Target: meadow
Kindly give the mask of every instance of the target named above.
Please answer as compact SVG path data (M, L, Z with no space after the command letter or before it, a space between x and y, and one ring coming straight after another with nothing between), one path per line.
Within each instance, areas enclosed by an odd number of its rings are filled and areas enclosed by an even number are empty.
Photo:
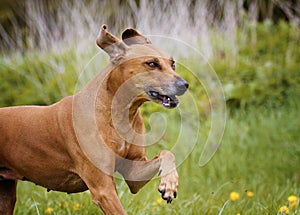
M300 111L300 32L299 27L283 22L276 24L267 21L256 25L237 29L235 41L237 49L233 51L231 46L226 44L226 37L210 31L213 50L212 55L207 60L216 73L224 91L226 106L226 124L224 134L218 149L210 161L204 166L198 165L212 122L210 101L205 90L196 77L183 66L187 65L193 71L200 66L192 57L178 60L183 65L177 64L177 72L190 82L189 92L193 97L199 112L200 129L195 145L178 166L178 170L180 178L178 196L170 205L163 202L157 189L159 182L158 176L150 182L136 195L131 194L125 182L116 174L116 185L121 202L128 214L209 214L213 215L274 214L300 214L300 135L299 131L300 123L299 115ZM53 103L65 96L75 93L107 63L107 57L101 57L93 63L87 64L99 51L97 47L78 52L77 47L72 47L60 52L29 50L26 54L20 53L10 55L0 54L0 107L29 104L46 105ZM89 191L76 194L67 194L48 190L28 182L19 181L18 186L18 198L15 210L15 215L34 214L56 214L60 215L71 214L101 214L100 210L92 203ZM175 110L166 110L153 103L147 103L142 107L147 126L153 112L163 113L168 119L165 134L157 144L149 147L148 158L152 157L164 148L171 149L177 140L180 123L180 113ZM193 122L195 115L184 115L185 119ZM183 97L182 101L190 102Z

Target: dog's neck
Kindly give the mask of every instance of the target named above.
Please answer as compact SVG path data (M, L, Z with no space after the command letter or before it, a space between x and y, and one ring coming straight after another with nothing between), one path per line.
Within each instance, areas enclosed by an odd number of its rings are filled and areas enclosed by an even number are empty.
M108 76L105 83L107 93L110 95L111 101L112 114L120 113L119 117L123 118L128 118L132 121L136 114L139 108L143 103L147 101L144 96L141 95L144 90L137 88L135 83L134 78L127 79L125 73L124 68L120 67L115 67ZM120 116L122 112L122 117Z
M87 99L92 100L88 102L93 106L88 108L93 112L92 108L95 108L95 114L99 114L106 113L102 117L109 119L117 118L119 120L128 120L128 118L131 123L139 109L139 107L148 99L146 99L140 95L140 90L122 76L122 71L120 71L122 68L109 64L106 68L99 73L95 78L91 80L83 90L77 95L80 95L82 102L86 102Z
M114 67L110 64L97 75L78 93L73 96L72 108L73 126L75 130L80 146L88 146L93 142L105 141L108 146L114 150L116 149L120 156L126 155L126 146L124 149L124 140L129 143L135 143L135 142L143 144L143 135L141 138L132 128L136 126L135 121L136 117L139 116L139 107L145 101L142 99L133 95L135 91L127 90L128 86L122 83L118 90L113 90L113 88L109 88L109 82L114 81L115 80L110 79L110 75ZM99 130L103 131L102 127L107 127L106 130L113 128L113 132L103 133L101 135L97 135ZM88 132L90 133L89 138L86 138ZM122 139L123 141L118 141L118 139ZM130 135L128 131L132 131Z

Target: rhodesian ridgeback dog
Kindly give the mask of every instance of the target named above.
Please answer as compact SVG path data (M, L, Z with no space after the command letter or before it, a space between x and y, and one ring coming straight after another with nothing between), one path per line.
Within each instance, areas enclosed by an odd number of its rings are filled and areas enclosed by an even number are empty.
M110 62L107 67L94 78L77 94L64 98L60 101L50 106L23 106L0 108L0 215L13 214L14 207L16 200L16 186L18 180L27 180L51 190L73 193L85 191L89 189L94 203L100 207L105 214L121 215L126 214L118 198L114 180L114 172L119 172L125 179L132 193L136 193L156 174L160 174L160 183L158 189L163 199L169 203L177 196L178 178L174 156L170 151L164 150L151 160L146 159L146 139L144 123L139 108L145 101L153 101L167 108L175 108L178 104L177 96L183 95L188 87L188 83L175 73L174 60L160 49L151 44L150 40L131 28L124 31L121 40L107 31L107 26L103 25L96 40L97 45L105 51L110 57Z

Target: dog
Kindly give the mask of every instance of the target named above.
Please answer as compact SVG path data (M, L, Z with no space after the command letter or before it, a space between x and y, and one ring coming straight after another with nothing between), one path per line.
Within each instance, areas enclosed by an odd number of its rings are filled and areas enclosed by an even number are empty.
M16 198L16 186L18 180L27 180L51 190L73 193L90 190L93 202L99 206L105 214L126 214L118 198L114 180L114 172L119 172L124 178L132 193L136 193L156 174L160 175L160 183L158 189L163 199L170 203L177 196L178 178L174 156L170 151L164 150L151 160L146 160L146 144L145 127L139 107L146 101L152 101L168 108L175 108L179 103L177 97L184 94L188 88L188 83L175 72L175 63L173 59L159 48L153 45L150 40L132 28L126 29L122 34L122 40L107 31L107 26L103 24L95 43L110 56L110 62L106 68L98 74L78 93L64 98L58 102L49 106L21 106L0 108L0 215L6 215L13 214Z

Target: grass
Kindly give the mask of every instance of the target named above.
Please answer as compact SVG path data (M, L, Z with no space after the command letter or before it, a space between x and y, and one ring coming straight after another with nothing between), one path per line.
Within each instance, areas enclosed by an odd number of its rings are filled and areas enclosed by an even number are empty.
M299 136L299 104L290 104L274 110L262 108L252 108L235 111L228 116L226 129L220 148L210 162L205 167L199 167L198 163L203 143L200 139L193 151L178 168L180 178L179 197L170 204L161 201L157 190L159 179L154 179L136 195L131 194L123 180L117 180L117 187L121 201L128 214L254 214L277 214L280 207L288 204L287 198L291 195L300 196L300 172L299 167L300 159ZM19 197L16 209L16 214L101 214L96 206L92 204L89 192L69 195L52 191L48 192L44 189L27 182L20 182L18 188ZM231 201L229 196L232 191L239 193L239 199ZM300 208L298 204L289 214L296 214L300 212ZM161 145L151 147L152 153L159 152ZM206 133L207 128L204 124L200 132ZM248 197L249 192L253 192L253 197ZM169 142L169 138L165 138L164 142Z

